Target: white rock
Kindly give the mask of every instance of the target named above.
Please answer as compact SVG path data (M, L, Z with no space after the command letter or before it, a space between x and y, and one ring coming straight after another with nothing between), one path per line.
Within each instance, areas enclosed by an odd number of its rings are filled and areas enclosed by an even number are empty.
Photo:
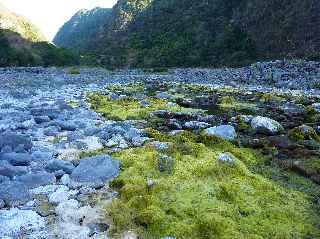
M205 134L213 136L220 137L227 140L234 140L237 136L237 134L234 127L230 125L220 125L222 126L217 126L209 128L205 130Z
M0 238L11 237L16 238L24 235L21 235L22 231L32 231L33 234L35 234L45 230L45 220L35 212L30 210L20 210L16 208L13 208L9 210L0 210Z
M53 204L57 204L68 200L70 196L69 188L67 187L62 187L53 193L49 195L49 202Z
M253 118L251 122L251 127L259 133L271 135L275 135L284 131L284 129L281 124L274 120L266 117L256 116L258 117Z
M70 176L68 174L64 174L61 178L61 183L66 186L70 185L71 181Z
M218 155L217 159L221 162L234 163L234 159L228 154L226 153L222 153Z

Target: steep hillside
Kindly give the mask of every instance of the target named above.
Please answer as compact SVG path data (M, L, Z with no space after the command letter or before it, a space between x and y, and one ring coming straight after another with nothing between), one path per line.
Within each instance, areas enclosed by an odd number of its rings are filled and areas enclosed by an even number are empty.
M81 10L74 15L70 20L63 25L55 37L53 41L56 45L60 47L64 47L78 52L82 49L86 48L86 46L92 39L96 37L98 33L103 27L107 22L111 12L111 9L95 8L91 10Z
M197 66L244 65L257 60L288 58L298 58L319 59L320 39L320 2L316 0L232 0L228 1L222 0L199 0L195 1L187 0L119 0L112 10L111 15L97 34L82 52L96 53L103 64L109 66L157 67L162 66Z
M53 45L47 42L44 36L36 26L23 17L15 14L11 12L0 4L0 67L9 66L27 66L42 65L46 66L53 65L58 65L73 64L77 62L76 57L70 53L62 49L58 49Z

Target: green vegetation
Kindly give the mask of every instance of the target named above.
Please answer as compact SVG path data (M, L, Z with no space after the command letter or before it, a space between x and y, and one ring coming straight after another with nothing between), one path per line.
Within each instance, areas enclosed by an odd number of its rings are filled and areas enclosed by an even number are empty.
M31 23L26 19L9 11L0 5L0 67L13 66L54 66L52 65L58 66L73 65L78 63L78 56L64 49L58 48L48 42L38 28Z
M146 107L142 106L139 101L129 97L122 98L117 100L112 100L107 97L100 94L92 93L93 94L88 94L87 99L90 104L92 109L97 112L102 114L105 118L116 120L141 119L150 119L150 113L156 110L168 110L172 112L182 112L189 113L194 112L195 110L184 108L177 105L172 106L168 105L166 100L152 98L148 98L147 101L150 105Z
M81 10L76 13L72 18L61 27L59 31L56 35L53 41L57 46L69 49L73 51L78 52L82 49L86 48L87 44L91 41L96 38L102 26L107 22L109 17L111 13L111 9L95 8L91 10Z
M286 58L301 58L313 60L319 59L319 46L317 38L320 34L316 19L320 10L317 0L275 0L271 1L265 0L199 0L195 1L185 0L120 0L113 8L105 19L100 18L96 12L79 12L65 25L57 36L57 40L64 39L62 46L70 48L75 48L83 54L95 55L98 62L105 66L113 68L128 66L145 68L170 67L223 66L243 66L259 60ZM273 75L271 71L267 80L273 81ZM308 32L304 29L308 25Z
M79 68L75 67L72 67L68 69L68 73L73 75L77 75L81 73Z
M174 143L166 151L161 154L151 147L146 146L141 148L129 149L113 155L121 160L122 173L110 184L121 193L119 197L106 207L106 214L113 221L111 231L115 236L126 230L132 230L139 234L141 238L158 238L166 236L174 236L178 238L309 238L316 238L320 236L320 231L317 226L320 218L311 202L311 194L295 188L287 188L254 172L259 169L272 175L276 173L263 166L266 159L262 156L249 149L237 147L230 143L213 137L197 136L190 133L186 133L175 136L162 136L154 131L152 135L158 135L157 140L163 139ZM175 167L171 174L160 172L158 168L158 159L164 154L175 160ZM218 155L223 152L228 152L234 159L235 163L224 163L217 160ZM308 180L298 177L300 187L311 185ZM148 187L147 180L152 180L154 185ZM296 176L291 180L297 180Z

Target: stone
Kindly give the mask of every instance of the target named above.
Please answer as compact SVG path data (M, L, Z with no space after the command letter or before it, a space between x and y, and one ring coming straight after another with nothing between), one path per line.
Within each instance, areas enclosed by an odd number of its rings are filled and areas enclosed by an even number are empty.
M22 153L15 153L11 152L13 153L6 153L0 154L0 160L4 160L8 161L11 165L16 166L26 166L30 165L30 164L32 160L32 156L30 154Z
M10 181L10 178L2 175L0 175L0 183L7 182L5 181Z
M1 149L7 146L8 147L9 147L14 151L20 145L26 151L30 151L31 147L32 149L32 145L31 138L28 136L19 134L11 133L2 133L4 134L0 134L0 147Z
M237 134L234 127L230 125L220 125L222 126L217 126L209 128L208 128L204 131L206 135L220 137L227 140L235 140L237 136Z
M47 127L44 131L44 134L47 136L57 136L60 132L60 128L59 128L55 126L51 126Z
M4 201L7 205L11 207L14 206L18 206L23 204L31 200L31 196L28 190L28 188L24 183L12 181L13 182L10 181L0 184L0 199Z
M159 155L158 162L158 167L160 172L165 172L171 174L174 168L175 164L175 160L172 158L166 155L161 155L160 157Z
M217 158L219 160L217 161L229 163L234 163L234 161L233 157L232 157L227 153L223 153L219 154Z
M184 124L184 128L191 130L196 130L208 128L211 125L205 122L193 121L188 121L190 122L187 122Z
M58 204L66 201L70 199L70 197L75 196L79 192L75 190L68 190L70 189L66 187L62 187L53 193L49 195L49 202L53 204Z
M32 237L26 237L24 233L27 232L34 234L32 238L36 238L38 237L33 237L40 232L45 230L46 227L45 220L35 212L30 210L20 210L16 208L13 208L9 210L0 210L0 238L10 237L17 238L30 238Z
M50 161L49 161L45 168L48 172L55 172L61 170L68 174L71 174L75 167L72 163L72 162L64 160L59 160L55 159Z
M66 174L62 176L60 180L62 184L67 186L70 185L71 181L70 176L67 174Z
M26 167L22 166L12 166L9 162L5 161L0 161L0 175L11 178L12 179L13 177L22 175L27 173L28 172Z
M169 143L166 142L154 141L149 144L154 147L156 150L161 151L167 149L169 147Z
M258 117L253 118L251 122L251 127L258 133L269 135L276 135L282 133L284 130L283 126L281 124L274 120L266 117L256 116Z
M317 113L320 113L320 103L316 103L312 104L312 106Z
M74 239L82 239L89 238L92 233L90 226L97 223L101 216L97 208L93 208L89 206L80 207L79 202L73 199L60 203L56 208L56 214L58 218L57 231L58 229L59 238L67 239L71 238Z
M46 123L51 121L51 119L47 116L35 116L34 119L34 121L38 124Z
M60 113L58 109L46 108L33 108L32 110L31 108L31 113L34 117L37 116L37 117L42 116L46 116L50 118L52 120L57 119L59 117Z
M36 172L38 173L33 173L27 174L20 176L16 177L16 181L18 181L22 183L28 187L30 189L36 188L42 186L43 186L56 183L56 178L54 174L49 173L45 172Z
M71 175L71 183L75 186L87 186L96 188L104 185L107 181L112 179L118 175L120 165L119 161L107 155L98 156L89 158L85 158L81 160L79 165L74 169Z
M69 131L75 131L77 129L77 125L75 123L66 121L56 121L57 126L58 126L62 129L60 130Z

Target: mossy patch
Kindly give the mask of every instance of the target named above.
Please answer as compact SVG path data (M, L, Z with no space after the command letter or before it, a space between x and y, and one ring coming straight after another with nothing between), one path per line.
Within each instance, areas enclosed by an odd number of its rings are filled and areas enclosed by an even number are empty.
M176 161L172 174L159 172L158 160L161 155L152 147L146 147L130 149L112 155L121 161L121 175L110 184L121 193L106 209L107 216L112 219L113 225L110 231L116 236L127 230L132 230L139 234L141 238L160 238L166 236L173 236L177 238L300 238L318 238L320 234L318 225L320 217L313 208L309 195L299 190L287 188L267 178L255 173L252 169L262 164L265 159L260 155L249 149L241 148L217 138L202 135L198 136L190 133L184 133L174 136L161 136L160 132L153 131L152 134L163 140L174 142L164 153ZM233 155L236 163L232 164L219 162L216 157L223 152L227 152ZM148 187L147 181L151 179L154 183L153 187Z
M151 97L146 99L150 104L150 106L145 107L141 105L139 101L130 97L128 97L116 100L111 100L106 96L95 93L91 93L93 94L88 94L87 99L90 104L92 109L97 112L102 114L105 117L109 119L118 120L141 119L150 119L150 113L156 110L168 110L172 112L177 112L190 113L198 110L189 109L181 107L177 105L169 105L167 100L152 98Z

